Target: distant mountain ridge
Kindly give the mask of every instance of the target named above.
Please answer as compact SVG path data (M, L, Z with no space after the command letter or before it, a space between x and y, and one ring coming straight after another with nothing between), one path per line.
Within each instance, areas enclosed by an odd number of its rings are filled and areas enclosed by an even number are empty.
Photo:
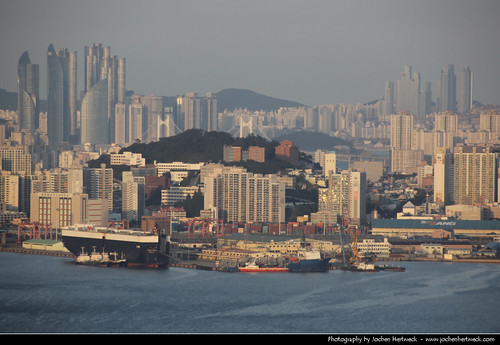
M246 108L251 111L256 111L263 110L268 111L277 110L281 107L305 107L306 105L297 102L275 98L273 97L263 95L250 90L244 89L229 88L220 91L215 94L217 98L218 107L219 111L229 110L230 111L240 108Z

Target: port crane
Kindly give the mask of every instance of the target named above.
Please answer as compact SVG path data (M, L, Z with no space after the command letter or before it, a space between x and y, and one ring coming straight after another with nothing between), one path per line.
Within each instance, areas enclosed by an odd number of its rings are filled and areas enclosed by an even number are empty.
M359 254L357 247L357 238L355 233L353 231L350 236L348 231L349 225L349 219L342 216L338 216L337 221L339 228L339 232L341 244L341 248L343 259L344 268L349 265L358 264L361 262ZM352 240L350 239L352 235ZM347 245L347 250L345 249ZM349 255L349 257L346 256Z

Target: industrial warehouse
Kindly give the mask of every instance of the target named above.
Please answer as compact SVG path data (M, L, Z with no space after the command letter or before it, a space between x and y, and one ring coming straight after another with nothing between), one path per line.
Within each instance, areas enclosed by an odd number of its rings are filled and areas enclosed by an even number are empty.
M373 219L371 233L374 235L381 235L387 237L409 238L418 237L438 237L447 238L464 236L467 237L480 237L500 235L500 220L417 220L413 219L409 220L395 219Z

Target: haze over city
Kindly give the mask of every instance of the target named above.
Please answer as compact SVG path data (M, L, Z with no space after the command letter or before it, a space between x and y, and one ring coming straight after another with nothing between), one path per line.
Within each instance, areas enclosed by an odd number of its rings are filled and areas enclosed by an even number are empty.
M369 102L383 96L385 81L397 80L405 65L411 65L414 71L421 73L421 81L431 81L434 95L441 69L453 63L457 72L469 65L474 74L474 99L483 104L499 104L500 76L498 34L500 30L500 3L496 1L273 1L71 1L46 0L40 1L0 1L0 47L0 87L14 92L17 88L17 63L23 51L28 51L32 63L40 65L40 99L46 99L47 47L52 43L55 47L78 51L78 92L83 89L83 47L97 42L111 47L111 53L127 59L126 87L138 93L171 96L193 91L202 94L229 88L249 89L269 96L296 101L310 106L320 104Z

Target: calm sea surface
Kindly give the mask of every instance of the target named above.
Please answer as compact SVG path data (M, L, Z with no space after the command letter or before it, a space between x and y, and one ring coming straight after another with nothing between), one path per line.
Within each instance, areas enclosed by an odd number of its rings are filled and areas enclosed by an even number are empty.
M500 264L428 263L403 262L407 272L387 272L365 273L337 271L304 274L298 273L227 273L178 268L170 268L166 270L88 267L74 265L73 259L0 252L0 333L268 333L500 333Z

